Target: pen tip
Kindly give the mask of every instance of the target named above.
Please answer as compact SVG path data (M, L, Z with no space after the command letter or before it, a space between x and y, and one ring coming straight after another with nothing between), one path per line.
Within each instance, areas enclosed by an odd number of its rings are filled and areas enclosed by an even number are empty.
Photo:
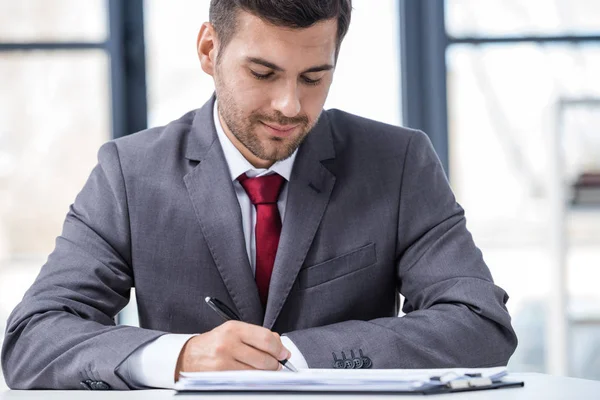
M205 302L207 302L208 303L210 299L210 297L208 296L206 297L205 298Z

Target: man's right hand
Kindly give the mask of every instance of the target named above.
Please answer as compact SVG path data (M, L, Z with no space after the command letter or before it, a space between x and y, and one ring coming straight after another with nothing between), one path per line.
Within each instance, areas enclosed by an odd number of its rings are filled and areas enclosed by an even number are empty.
M179 356L175 373L175 381L179 380L179 372L219 371L226 370L280 370L283 366L277 361L291 358L290 352L284 347L278 334L262 327L238 321L229 321L208 332L192 337L184 346Z

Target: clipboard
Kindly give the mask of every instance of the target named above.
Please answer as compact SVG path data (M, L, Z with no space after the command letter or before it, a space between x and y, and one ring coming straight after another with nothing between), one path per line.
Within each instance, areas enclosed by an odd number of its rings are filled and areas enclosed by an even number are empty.
M397 370L302 370L298 373L255 371L242 371L191 373L183 373L175 388L179 395L206 393L243 393L338 394L421 394L425 395L524 387L524 381L511 381L505 368L490 368L474 370L458 369L444 370L439 373L424 373L431 371Z
M471 386L462 388L442 387L436 387L420 392L425 395L440 394L449 393L464 392L473 391L488 390L510 388L515 388L524 387L524 381L519 381L501 380L503 381L492 382L488 385L476 386Z
M238 394L242 393L261 394L308 394L321 395L350 394L363 395L367 394L374 395L413 395L417 394L428 395L437 395L451 393L490 390L524 387L524 382L520 381L507 381L505 382L497 382L487 386L483 386L455 389L444 387L434 388L422 390L408 391L375 391L369 390L361 391L353 390L317 391L295 390L279 390L275 391L253 390L223 390L189 391L178 391L174 396L198 395L199 393L206 394Z

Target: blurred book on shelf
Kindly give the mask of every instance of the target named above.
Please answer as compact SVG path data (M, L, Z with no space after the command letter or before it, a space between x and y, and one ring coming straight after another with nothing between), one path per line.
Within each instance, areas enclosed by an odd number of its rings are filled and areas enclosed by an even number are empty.
M577 178L572 187L573 191L572 200L572 205L592 206L600 206L600 170L595 171L589 171L581 173Z

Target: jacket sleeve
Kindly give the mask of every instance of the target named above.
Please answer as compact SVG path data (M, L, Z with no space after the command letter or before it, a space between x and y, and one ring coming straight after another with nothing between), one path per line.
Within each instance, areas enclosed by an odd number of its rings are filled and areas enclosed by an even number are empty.
M99 161L67 214L62 233L57 239L55 247L34 283L8 319L5 340L2 349L2 368L8 386L13 389L127 389L133 387L114 371L135 349L165 333L126 326L115 326L114 317L129 302L129 295L133 282L129 222L126 191L116 143L109 142L100 149L98 157Z
M427 137L421 132L415 132L411 138L406 152L402 177L399 211L396 274L398 289L405 297L404 316L374 319L369 321L348 321L326 326L286 333L303 354L311 368L331 368L334 360L331 353L337 353L336 358L341 359L341 350L347 356L361 352L372 360L372 368L415 368L482 367L506 365L518 343L505 305L509 296L495 284L480 252L467 229L463 209L457 204L440 163Z

